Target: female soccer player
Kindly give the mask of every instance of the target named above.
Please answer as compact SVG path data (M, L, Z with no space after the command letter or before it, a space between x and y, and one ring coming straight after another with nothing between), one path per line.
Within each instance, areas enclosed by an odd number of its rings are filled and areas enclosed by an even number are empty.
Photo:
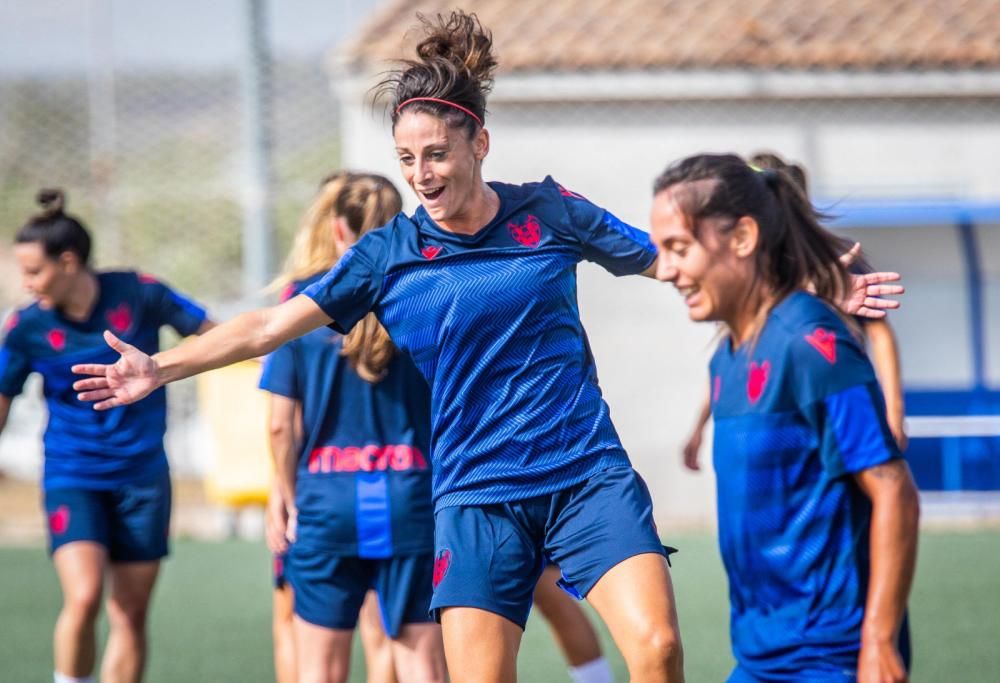
M673 164L656 180L651 233L659 251L657 278L673 283L684 297L692 320L723 322L727 332L711 362L712 411L715 421L714 462L717 475L720 547L730 582L732 647L738 663L729 681L902 681L906 679L904 611L914 570L919 500L910 474L886 422L884 405L873 371L859 342L859 333L833 307L849 288L849 275L837 258L841 242L821 227L805 195L783 171L756 170L735 155L701 155Z
M42 190L37 197L44 210L29 220L16 235L14 252L26 288L37 301L10 317L0 354L0 431L28 375L34 371L42 375L49 419L44 438L44 505L48 520L50 550L63 592L63 605L54 630L55 682L91 681L96 655L95 626L105 579L109 585L107 611L111 629L101 666L105 680L136 681L141 677L146 655L145 625L147 609L162 557L166 556L171 497L171 488L163 441L166 413L165 392L157 391L143 403L97 414L74 395L70 367L75 363L111 361L100 333L107 329L147 353L158 352L160 326L169 325L183 335L203 332L211 327L203 309L151 277L133 272L96 272L89 265L91 238L79 220L63 212L64 196L60 190Z
M577 305L575 270L580 260L592 260L616 275L652 274L656 253L647 235L549 179L520 186L482 180L482 167L491 139L483 124L496 61L490 36L473 16L458 12L425 23L427 35L417 48L418 58L390 76L382 88L392 101L393 137L403 176L422 204L411 218L403 215L362 238L324 278L284 305L241 315L212 334L152 358L107 335L122 357L115 365L80 364L78 372L98 376L76 382L82 397L102 409L137 400L163 383L262 353L324 324L346 331L374 310L397 346L413 359L431 387L435 517L435 590L432 606L441 619L449 670L455 680L514 680L516 654L544 557L559 565L566 583L591 602L608 625L634 681L683 680L680 638L665 553L654 528L650 495L624 452L602 397ZM854 308L864 299L865 280L859 279Z
M445 681L445 671L440 629L429 617L434 563L430 465L430 397L426 382L410 360L399 354L374 315L369 314L346 337L324 328L283 345L266 359L260 385L273 394L271 428L275 436L277 477L283 500L295 502L288 506L293 538L284 565L294 593L296 664L300 681L345 681L348 675L352 636L365 595L374 587L399 681ZM342 173L325 183L308 214L291 255L289 280L295 290L319 280L331 264L369 230L387 223L402 207L400 195L388 180L378 175Z
M887 319L858 318L870 347L870 357L876 372L885 399L887 421L901 451L906 451L907 439L904 427L905 412L900 370L899 349L894 333ZM711 415L710 387L705 394L692 430L682 450L684 466L692 470L700 470L699 454L703 438L704 430ZM761 152L749 156L748 161L753 168L781 170L809 197L808 177L803 167L796 163L790 163L773 153ZM854 271L857 265L849 270Z

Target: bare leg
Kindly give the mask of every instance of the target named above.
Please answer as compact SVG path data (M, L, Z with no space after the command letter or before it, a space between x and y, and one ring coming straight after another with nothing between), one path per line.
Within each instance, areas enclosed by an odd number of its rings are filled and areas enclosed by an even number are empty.
M286 582L281 588L275 588L273 593L272 632L273 637L275 670L277 683L296 683L296 661L293 625L293 592L290 584Z
M601 578L587 596L607 625L626 662L632 683L683 683L683 662L680 635L672 586L665 558L659 554L645 553L628 558L611 569Z
M367 683L397 683L393 662L393 653L390 640L384 630L381 617L377 595L374 591L368 591L360 612L358 627L365 657L367 676Z
M516 657L523 631L519 626L497 614L472 607L453 607L443 609L441 619L446 659L449 672L453 679L462 683L512 683L517 680Z
M401 630L399 637L391 642L392 652L398 680L402 683L445 683L447 677L441 628L437 623L405 624Z
M55 671L65 675L80 678L93 674L96 657L95 623L100 606L107 555L105 548L99 544L87 541L77 541L62 546L54 552L53 559L63 594L63 604L55 626L53 641Z
M107 612L110 625L110 631L102 662L101 678L104 683L136 683L141 680L145 664L147 651L146 620L148 608L160 565L159 561L110 564L110 594L107 604Z
M548 622L555 638L568 663L574 667L596 660L602 656L597 634L577 601L556 585L556 581L561 577L558 567L549 565L544 570L535 590L534 597L534 605L542 614Z
M354 630L342 629L331 629L312 624L295 615L293 620L296 649L296 658L299 683L346 683L350 668L351 643Z

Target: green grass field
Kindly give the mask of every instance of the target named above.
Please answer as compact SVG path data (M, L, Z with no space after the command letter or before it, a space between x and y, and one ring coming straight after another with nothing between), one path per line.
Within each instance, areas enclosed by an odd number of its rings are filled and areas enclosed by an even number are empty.
M173 681L252 682L273 680L269 624L269 560L262 545L240 542L214 544L182 541L175 543L172 557L165 566L151 617L152 654L147 680L155 683ZM911 604L915 657L913 681L974 683L1000 681L1000 532L923 534L918 574ZM41 548L0 548L0 680L14 682L51 680L51 630L60 602L55 574ZM681 549L674 562L674 580L677 591L689 682L723 681L732 664L727 635L726 585L714 540L707 535L688 535L669 539ZM519 663L521 681L569 680L544 623L533 617L528 626ZM624 665L605 632L604 644L619 680L625 680ZM353 681L364 681L363 664L356 651Z

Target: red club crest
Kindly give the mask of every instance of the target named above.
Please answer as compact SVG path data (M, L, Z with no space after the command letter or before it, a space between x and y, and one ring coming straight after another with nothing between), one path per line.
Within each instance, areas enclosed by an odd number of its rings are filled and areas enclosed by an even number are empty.
M431 246L429 245L420 250L425 259L432 260L442 251L442 247L438 246Z
M758 365L755 361L750 364L747 388L747 396L752 404L756 404L761 397L765 389L769 376L771 365L769 361L765 361Z
M586 199L581 195L569 190L561 185L557 185L561 196L582 200Z
M158 280L153 276L145 273L141 273L137 276L141 284L157 284Z
M114 309L109 309L106 313L106 319L115 332L121 334L131 327L132 323L132 314L129 306L124 302Z
M831 364L836 364L836 334L823 328L817 327L815 331L809 335L805 335L805 340L812 346Z
M532 248L537 247L540 241L541 235L541 227L540 223L536 217L532 215L528 215L523 224L518 224L511 221L508 225L508 230L512 238L521 245Z
M52 328L47 335L47 340L52 349L58 352L64 351L66 344L66 335L65 331L59 328Z
M64 505L60 505L56 510L49 514L48 519L51 532L55 535L59 535L63 534L68 530L70 518L70 511L68 506Z
M451 552L447 549L442 549L437 555L434 562L433 577L433 588L437 588L445 576L450 566L451 560Z

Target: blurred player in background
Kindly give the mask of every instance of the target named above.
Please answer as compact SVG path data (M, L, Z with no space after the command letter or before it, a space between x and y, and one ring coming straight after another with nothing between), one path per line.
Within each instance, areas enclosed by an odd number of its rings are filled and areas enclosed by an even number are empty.
M60 190L42 190L37 197L43 211L31 218L16 235L14 251L25 288L36 301L10 317L0 354L0 431L6 422L12 401L31 372L41 373L49 418L44 437L44 505L48 520L49 547L62 589L63 603L54 632L55 683L91 680L96 658L95 625L106 578L109 591L107 609L110 631L102 663L102 680L139 681L146 658L146 615L161 559L167 555L171 488L163 440L166 422L166 392L156 390L149 401L100 414L78 400L72 388L72 364L110 360L101 334L107 328L149 354L159 351L159 328L168 324L183 336L203 332L212 327L203 309L149 276L129 271L97 272L90 267L91 238L79 220L63 212L65 197Z
M862 326L868 342L870 358L876 372L885 400L887 421L901 451L906 451L907 439L904 427L905 409L902 386L898 345L893 331L887 318L876 318L858 317L858 321ZM700 469L699 455L705 428L710 417L710 387L700 407L691 433L683 448L683 460L686 467L696 471ZM749 157L748 162L756 168L783 171L809 197L808 177L803 167L796 163L789 163L776 154L767 152L759 152ZM864 268L849 268L853 272L864 272Z
M886 420L884 403L871 365L854 330L834 307L851 287L848 271L838 259L844 243L823 229L804 192L785 171L754 168L735 155L701 155L672 164L656 181L651 234L659 250L657 277L673 283L685 298L691 320L723 322L726 332L710 364L720 546L730 583L732 649L738 664L729 681L906 681L909 643L904 614L916 560L918 501L915 485Z
M271 438L281 498L288 512L287 536L294 539L283 562L294 593L296 667L300 681L346 681L353 633L365 595L373 588L378 598L368 604L377 611L361 624L374 632L362 636L366 645L379 638L371 619L380 613L390 640L389 654L366 651L370 681L403 681L443 681L445 677L440 627L429 618L433 565L433 523L429 458L430 400L427 384L409 359L400 355L372 314L344 337L325 327L284 345L266 359L260 387L271 392ZM286 274L286 299L318 280L364 233L387 222L402 208L399 194L389 181L378 175L340 173L327 180L304 218L291 253Z
M123 355L115 365L81 364L76 371L96 376L75 384L100 410L138 399L163 383L273 350L282 343L328 323L346 332L373 310L431 385L435 515L435 590L432 605L441 618L450 674L457 680L514 680L516 657L537 581L546 558L558 564L566 584L591 601L611 631L634 681L683 681L681 644L666 556L653 524L652 502L644 482L632 468L611 422L579 315L576 293L576 264L591 259L616 275L653 274L656 253L647 235L551 180L520 185L483 181L482 168L491 140L483 124L496 61L490 36L475 17L458 11L423 22L426 33L413 60L389 75L382 88L390 101L394 140L401 171L422 205L411 218L403 215L361 239L326 276L283 305L238 316L209 337L152 358L108 335L108 342ZM850 300L862 299L870 279L861 279Z

